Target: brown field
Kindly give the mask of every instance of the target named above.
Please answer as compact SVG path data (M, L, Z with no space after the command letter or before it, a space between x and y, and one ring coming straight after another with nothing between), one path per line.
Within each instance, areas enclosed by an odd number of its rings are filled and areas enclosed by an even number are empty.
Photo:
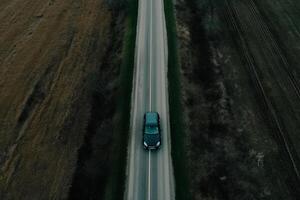
M299 81L300 73L300 34L300 3L296 0L225 0L207 1L194 0L190 1L177 1L176 7L182 72L182 78L187 131L187 143L186 147L189 161L188 167L190 172L190 192L193 199L209 200L226 199L230 200L275 199L295 200L300 198L300 134L300 85Z
M118 87L118 79L120 59L120 50L123 34L123 18L121 12L114 12L113 6L101 0L74 1L70 0L59 1L55 0L1 0L0 5L0 146L0 199L66 199L72 184L72 178L76 168L79 149L83 143L87 132L98 130L98 135L104 134L104 142L97 144L98 151L105 151L107 156L98 158L98 176L104 180L108 173L101 170L107 167L112 149L107 145L109 141L114 110L115 91ZM93 105L95 93L101 97L97 107ZM97 125L91 124L91 115L96 115ZM101 114L96 114L92 108L101 109ZM96 128L87 129L92 126L101 127L102 132Z

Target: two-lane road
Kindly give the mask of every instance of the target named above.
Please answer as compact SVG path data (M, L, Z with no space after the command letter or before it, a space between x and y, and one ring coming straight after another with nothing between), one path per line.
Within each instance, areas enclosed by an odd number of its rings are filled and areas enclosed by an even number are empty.
M173 170L171 159L170 131L169 122L168 99L167 64L167 40L163 0L139 0L138 20L136 44L135 64L133 88L132 100L131 123L131 135L129 145L127 181L126 188L125 199L130 200L168 200L175 199ZM146 111L155 111L159 113L161 118L162 140L161 148L157 151L147 151L143 149L142 136L143 116Z

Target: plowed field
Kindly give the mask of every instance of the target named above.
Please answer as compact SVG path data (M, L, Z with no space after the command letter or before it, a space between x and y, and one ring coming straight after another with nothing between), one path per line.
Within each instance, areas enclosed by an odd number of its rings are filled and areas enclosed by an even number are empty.
M117 81L119 72L120 56L120 49L123 32L123 24L122 15L117 15L114 11L113 5L101 0L74 1L70 0L59 1L55 0L1 0L0 5L0 166L0 199L67 199L78 158L78 150L84 142L85 136L87 132L98 130L98 135L103 138L102 143L97 144L98 151L105 151L107 156L98 157L97 173L89 176L101 178L103 185L108 171L104 171L109 163L111 149L109 144L112 127L111 123L114 111L114 104L115 92L118 87ZM92 114L98 120L96 125L90 124L96 122L90 120ZM93 106L96 93L98 106ZM95 114L95 108L101 109L101 113ZM94 134L89 132L88 137Z
M187 142L187 150L189 161L191 192L193 199L273 199L300 199L300 194L300 134L300 85L299 80L300 74L299 59L300 51L300 23L299 2L295 0L284 1L280 0L228 0L206 1L195 0L177 2L177 14L180 48L183 82L184 102L188 127Z

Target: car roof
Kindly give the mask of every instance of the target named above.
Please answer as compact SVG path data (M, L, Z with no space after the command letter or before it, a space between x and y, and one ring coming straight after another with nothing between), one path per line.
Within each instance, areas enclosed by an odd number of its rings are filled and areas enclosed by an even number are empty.
M156 112L146 112L145 117L146 115L146 124L157 124L158 120L158 113Z

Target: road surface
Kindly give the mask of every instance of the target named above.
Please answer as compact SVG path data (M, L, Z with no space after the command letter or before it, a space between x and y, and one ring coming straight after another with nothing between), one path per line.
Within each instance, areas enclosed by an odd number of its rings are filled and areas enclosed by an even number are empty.
M139 0L138 20L136 44L135 63L134 77L132 99L131 124L131 133L128 152L128 161L126 190L125 195L125 199L130 200L168 200L175 199L173 170L172 166L171 155L168 98L167 63L167 40L163 0ZM157 111L160 115L161 119L162 139L162 143L161 148L157 151L148 151L143 149L142 138L143 116L146 111Z

